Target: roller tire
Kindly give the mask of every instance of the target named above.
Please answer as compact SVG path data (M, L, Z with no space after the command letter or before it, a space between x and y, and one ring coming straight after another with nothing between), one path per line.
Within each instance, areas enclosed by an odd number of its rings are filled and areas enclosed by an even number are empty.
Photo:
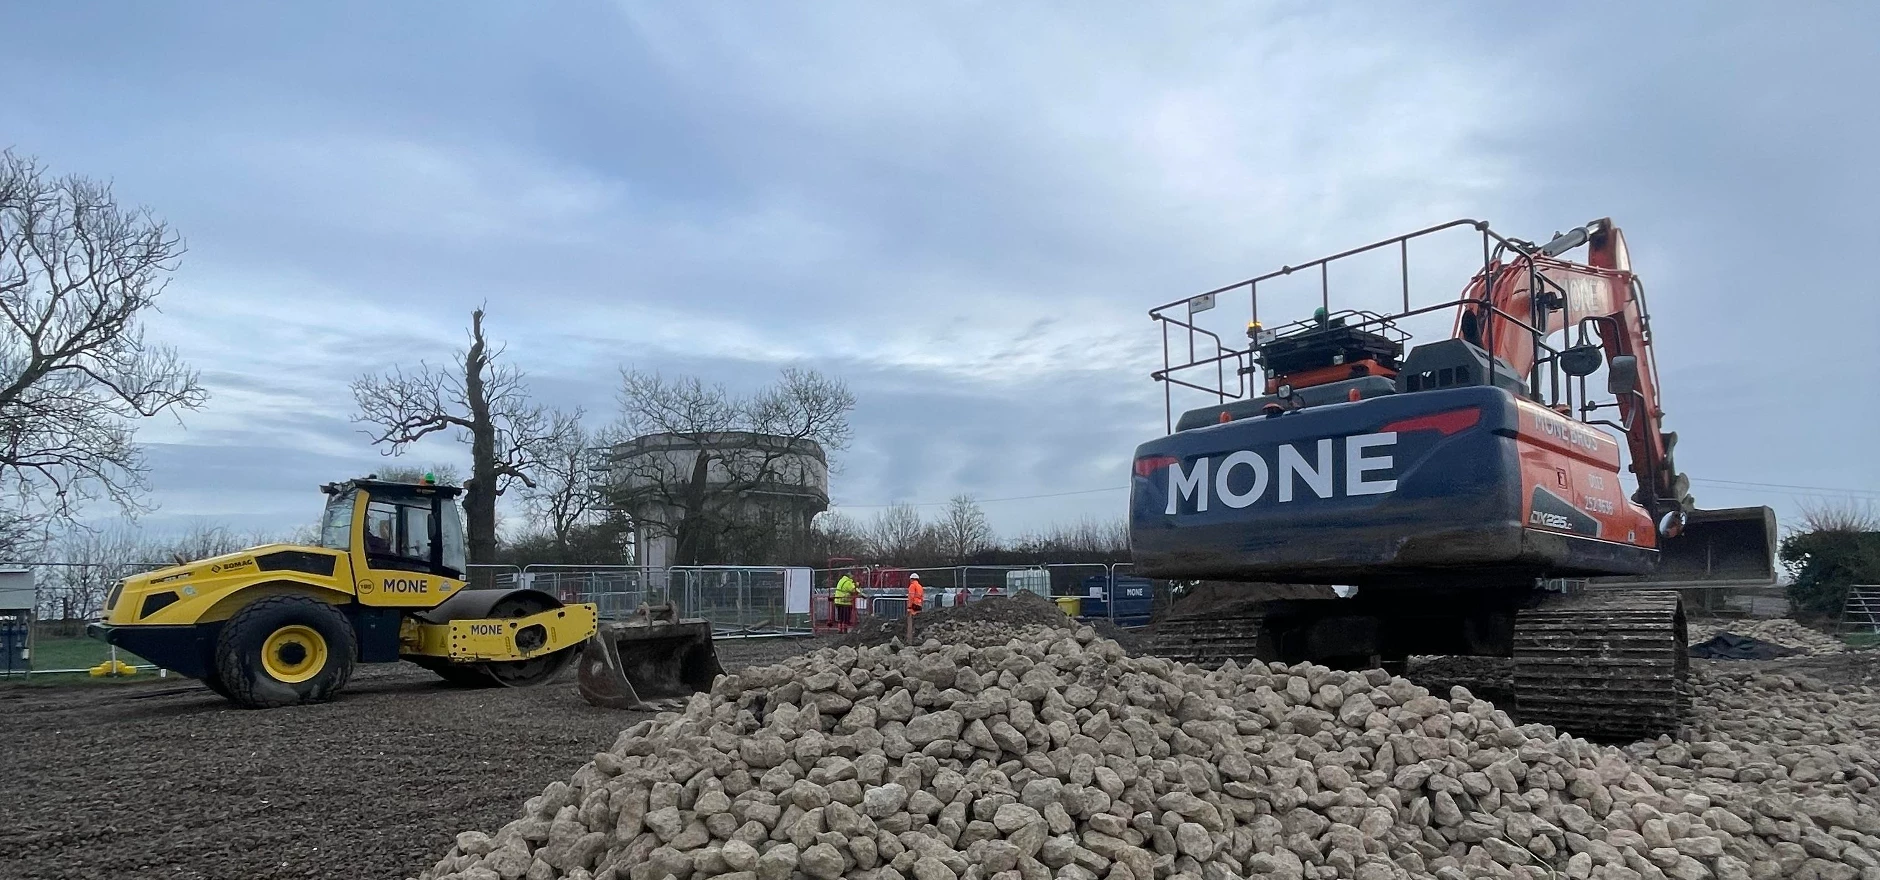
M329 701L341 691L350 678L357 653L357 640L349 620L335 607L310 597L289 595L265 598L247 605L230 618L218 638L215 654L216 673L232 702L247 708L268 708ZM302 681L283 681L270 674L263 660L263 649L271 637L286 627L304 627L317 633L324 642L324 660Z
M212 660L206 675L201 681L210 690L223 698L232 700L233 696L222 681L220 673Z

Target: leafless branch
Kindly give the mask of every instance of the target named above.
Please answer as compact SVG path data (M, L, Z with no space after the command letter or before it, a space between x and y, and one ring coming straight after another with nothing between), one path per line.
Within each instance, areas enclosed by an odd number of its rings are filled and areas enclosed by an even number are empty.
M960 495L952 498L942 518L932 525L935 542L942 557L949 561L964 563L974 556L993 547L996 537L979 505L970 495Z
M506 349L485 339L483 309L473 310L468 343L454 362L444 367L422 363L412 372L397 366L382 374L358 377L351 385L358 411L354 421L371 426L367 434L390 455L397 455L427 436L449 430L471 446L472 471L463 486L470 561L475 564L493 559L496 545L496 499L515 484L533 487L536 473L578 425L579 414L557 414L531 398L521 370L500 360Z
M877 512L867 530L867 544L871 557L902 564L914 561L922 549L921 545L928 532L916 507L906 504L896 504Z
M169 348L145 341L142 317L153 310L185 248L179 236L147 210L120 208L107 185L77 176L51 177L33 159L0 151L0 487L34 503L39 515L65 519L86 501L103 497L132 511L145 485L145 462L132 440L131 421L200 406L207 398L194 372Z
M592 477L593 453L592 440L581 424L579 410L570 413L556 412L548 418L553 428L539 446L541 458L537 468L538 478L524 490L524 498L528 508L541 525L545 525L558 551L566 553L572 532L589 518L596 508Z

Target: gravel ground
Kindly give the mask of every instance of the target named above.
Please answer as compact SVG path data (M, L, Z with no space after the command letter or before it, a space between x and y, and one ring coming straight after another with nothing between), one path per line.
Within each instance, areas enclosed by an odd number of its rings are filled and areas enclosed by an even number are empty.
M0 736L11 760L0 803L0 876L30 880L73 877L166 878L408 877L432 863L464 828L499 828L549 780L567 778L645 714L597 710L578 700L571 675L540 689L464 691L444 688L422 670L396 666L365 668L336 703L259 712L236 710L194 683L177 681L115 687L0 687ZM1880 651L1768 661L1699 662L1700 680L1713 680L1703 670L1800 674L1835 684L1880 685ZM824 640L720 642L721 661L729 671L776 662L828 643ZM1496 671L1439 665L1410 675L1426 686L1443 687L1451 677L1479 686Z
M723 679L683 711L640 723L565 781L552 781L502 826L465 829L420 880L653 880L676 878L866 880L1339 880L1559 880L1880 880L1880 736L1868 721L1880 710L1880 691L1822 679L1830 665L1697 664L1694 724L1678 737L1603 747L1518 721L1459 686L1444 697L1378 670L1350 674L1313 666L1227 665L1213 672L1128 654L1093 631L985 621L967 638L912 646L838 647ZM1870 678L1875 653L1840 654L1850 680ZM983 644L994 630L1007 634L1003 644Z
M86 877L139 878L398 878L428 866L462 828L496 826L514 816L515 804L539 791L546 780L565 778L646 714L593 709L578 698L571 671L543 688L455 691L414 666L363 666L342 698L333 703L262 711L239 711L188 679L115 686L0 687L0 739L7 757L0 807L0 875L10 880ZM805 650L807 639L720 643L721 662L730 670L780 660Z

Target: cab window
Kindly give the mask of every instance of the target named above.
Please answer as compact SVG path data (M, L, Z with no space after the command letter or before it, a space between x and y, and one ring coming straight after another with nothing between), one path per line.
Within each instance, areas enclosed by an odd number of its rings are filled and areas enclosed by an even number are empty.
M364 538L366 551L371 554L380 555L394 555L394 549L397 545L398 505L373 500L367 507Z
M400 520L397 532L399 538L398 555L428 561L432 560L432 536L435 530L431 508L427 506L398 505Z
M437 533L437 526L432 506L428 500L421 502L375 500L369 502L366 509L364 535L365 549L374 567L427 572L433 572L439 564L433 551Z
M349 491L330 500L325 509L322 519L320 531L319 546L342 551L350 549L350 536L357 493Z

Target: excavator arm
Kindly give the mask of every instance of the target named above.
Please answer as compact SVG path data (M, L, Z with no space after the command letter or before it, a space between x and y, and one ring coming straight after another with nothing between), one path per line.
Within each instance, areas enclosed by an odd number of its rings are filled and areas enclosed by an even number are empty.
M1663 585L1774 584L1773 551L1777 536L1773 513L1768 507L1698 510L1690 493L1690 481L1674 464L1676 433L1664 431L1659 382L1642 282L1633 274L1623 232L1609 219L1601 219L1558 235L1544 245L1521 245L1507 262L1493 261L1471 281L1455 334L1480 346L1528 378L1531 397L1540 402L1541 363L1557 355L1564 368L1577 359L1579 376L1592 371L1604 359L1612 402L1579 401L1579 415L1623 431L1639 488L1633 499L1658 524L1660 561L1656 575L1636 581ZM1540 347L1539 340L1573 328L1591 329L1596 345L1580 333L1579 342L1555 354ZM1561 256L1584 245L1588 248L1585 263L1563 260ZM1617 410L1617 422L1592 417L1609 408Z
M1470 282L1454 335L1474 343L1509 365L1516 374L1527 377L1535 400L1541 385L1540 363L1556 355L1542 348L1540 341L1576 327L1593 329L1609 372L1609 389L1617 401L1609 404L1582 403L1582 415L1615 406L1620 418L1611 424L1625 433L1631 461L1640 489L1634 500L1658 519L1674 514L1668 524L1673 534L1692 507L1687 478L1677 472L1671 456L1676 434L1664 432L1659 386L1642 286L1632 271L1623 233L1606 218L1561 234L1546 244L1522 249L1505 262L1494 260ZM1578 356L1582 364L1597 365L1585 359L1596 351L1586 342L1563 351L1562 358ZM1564 260L1560 256L1585 244L1589 248L1585 264Z

